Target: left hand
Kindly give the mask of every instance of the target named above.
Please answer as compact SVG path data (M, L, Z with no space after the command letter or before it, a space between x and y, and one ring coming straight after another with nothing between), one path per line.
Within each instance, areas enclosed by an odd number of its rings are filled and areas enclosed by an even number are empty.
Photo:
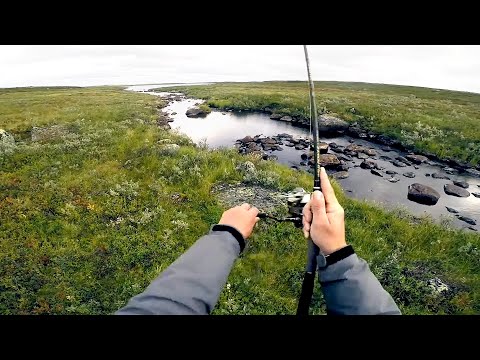
M240 206L234 207L224 212L218 224L231 226L238 230L246 240L250 236L256 223L260 220L257 216L260 211L255 207L249 204L245 203Z

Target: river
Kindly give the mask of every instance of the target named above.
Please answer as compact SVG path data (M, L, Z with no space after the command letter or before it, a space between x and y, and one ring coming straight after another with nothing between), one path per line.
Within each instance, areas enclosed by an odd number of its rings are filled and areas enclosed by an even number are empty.
M435 166L423 163L416 169L412 166L398 168L380 156L387 156L393 159L398 156L403 156L407 154L397 150L387 152L382 150L382 146L360 139L353 139L355 144L366 146L375 150L377 154L374 159L381 167L398 172L395 176L401 180L396 183L392 183L381 177L372 174L367 170L357 167L349 168L349 178L338 180L348 196L359 199L363 199L375 202L387 208L402 207L417 215L430 215L437 220L444 218L451 219L453 225L462 228L472 226L459 220L446 210L447 206L456 209L462 215L474 219L480 223L480 198L471 195L465 198L461 198L448 195L443 191L444 184L448 184L455 180L469 182L468 192L480 192L480 179L462 174L451 175L444 172L440 163ZM196 144L205 140L210 148L224 147L233 147L237 139L260 134L267 136L273 136L283 133L287 133L294 136L309 137L309 129L294 126L289 123L269 119L268 115L261 113L245 113L213 111L204 118L188 118L184 113L200 100L185 99L172 102L163 110L175 120L170 124L172 128L177 129L191 138ZM407 199L408 186L414 183L420 183L432 187L442 195L436 205L432 206L418 204ZM308 167L301 165L301 155L304 151L282 145L283 151L268 151L267 153L276 155L279 162L288 166L295 166L308 171ZM184 84L152 85L130 86L127 90L146 92L158 96L163 96L167 93L154 93L147 90L164 86L186 85ZM349 146L351 138L347 136L338 137L320 138L327 143L333 142L342 146ZM452 180L437 179L424 175L438 173L447 176ZM354 157L351 166L358 165L363 161ZM415 178L408 178L402 175L407 172L415 173Z

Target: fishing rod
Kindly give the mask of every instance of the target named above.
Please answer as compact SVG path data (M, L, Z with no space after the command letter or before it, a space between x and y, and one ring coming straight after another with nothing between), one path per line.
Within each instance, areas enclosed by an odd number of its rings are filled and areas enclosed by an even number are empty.
M317 264L317 257L319 254L319 249L309 237L308 241L307 262L296 314L301 316L308 315L314 287L315 276ZM319 156L319 141L318 118L316 103L315 99L314 84L311 77L309 57L306 45L303 45L307 69L309 87L310 107L310 125L313 122L314 170L314 174L313 191L321 191ZM262 212L257 216L264 219L268 218L277 221L282 222L286 221L291 222L298 228L302 227L303 209L310 199L310 194L305 192L302 188L295 193L291 193L287 200L289 207L289 212L293 217L277 218Z

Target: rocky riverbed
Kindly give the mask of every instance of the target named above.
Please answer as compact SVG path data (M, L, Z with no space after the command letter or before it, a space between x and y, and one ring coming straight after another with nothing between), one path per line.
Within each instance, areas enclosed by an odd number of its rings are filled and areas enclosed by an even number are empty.
M364 131L356 124L349 124L331 116L323 116L320 162L333 177L337 179L347 194L355 198L372 200L388 207L405 207L416 215L429 215L439 219L448 219L453 225L476 231L476 224L480 217L480 172L455 161L440 161L430 154L414 153L402 147L399 143L380 135L372 134ZM161 126L168 126L185 133L196 142L206 141L210 147L233 146L242 154L256 154L264 159L277 161L300 171L312 171L313 157L311 139L308 128L299 119L282 117L275 119L266 110L262 113L235 113L231 111L214 111L210 114L192 118L190 109L198 107L203 101L196 99L187 99L182 94L162 93L152 93L165 99L169 105L161 113ZM447 209L454 209L455 213Z

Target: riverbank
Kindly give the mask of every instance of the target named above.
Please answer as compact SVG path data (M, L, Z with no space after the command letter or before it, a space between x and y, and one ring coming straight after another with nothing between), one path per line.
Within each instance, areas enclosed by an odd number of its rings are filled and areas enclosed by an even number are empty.
M171 130L167 118L161 113L166 103L157 97L109 88L82 88L9 91L0 90L0 127L13 137L14 143L2 148L0 181L0 314L109 314L119 308L132 296L142 291L148 284L218 220L226 204L238 203L246 199L261 205L266 200L277 212L276 195L300 186L306 189L311 188L311 176L270 161L264 161L252 155L242 156L234 150L214 150L195 144L183 135ZM338 197L346 211L347 239L367 262L405 314L480 313L480 266L478 262L480 235L433 224L428 218L417 218L399 211L389 212L365 202L346 198L335 184ZM300 231L289 224L261 222L249 242L248 251L236 262L214 314L294 314L301 287L306 247ZM314 297L312 312L317 314L325 312L323 299L319 292ZM239 166L246 161L252 161L255 172L247 173Z
M434 160L443 160L449 166L464 170L471 168L474 175L480 168L480 94L414 87L359 83L316 82L316 98L319 111L332 116L338 117L348 122L349 126L343 130L350 136L361 138L367 138L372 141L425 155ZM179 91L189 96L206 100L208 105L215 108L238 111L259 111L267 113L279 120L285 116L287 121L291 121L301 126L309 126L308 88L305 82L265 82L261 83L221 83L204 86L188 86L158 89L158 91Z

